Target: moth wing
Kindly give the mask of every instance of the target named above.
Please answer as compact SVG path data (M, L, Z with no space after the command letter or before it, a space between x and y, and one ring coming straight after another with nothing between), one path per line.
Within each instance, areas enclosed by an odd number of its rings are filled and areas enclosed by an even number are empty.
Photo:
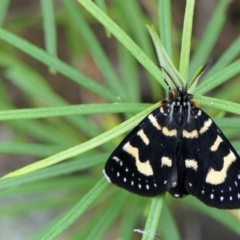
M189 132L196 130L198 133L196 137L191 138L186 134L183 139L182 158L183 160L181 164L186 167L185 187L187 191L209 206L225 209L240 208L240 160L239 156L228 140L209 116L201 110L198 110L202 113L195 119L194 124L186 125L185 129Z
M111 182L133 193L143 196L149 197L158 195L165 191L168 191L175 184L177 179L175 151L177 146L177 133L176 126L171 126L165 127L169 121L167 110L167 107L161 107L156 109L145 118L143 120L140 124L131 131L110 156L106 163L104 171L106 178Z

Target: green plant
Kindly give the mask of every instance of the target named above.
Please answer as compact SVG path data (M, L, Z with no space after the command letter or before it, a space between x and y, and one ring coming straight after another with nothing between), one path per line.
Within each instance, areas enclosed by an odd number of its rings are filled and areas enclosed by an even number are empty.
M56 17L53 1L41 0L43 15L46 50L43 50L5 29L0 29L0 38L9 49L0 48L0 64L5 70L5 74L24 94L30 109L16 109L8 95L4 82L1 79L1 107L0 120L5 121L6 127L18 133L12 142L1 142L0 148L3 153L22 154L45 158L5 175L0 183L2 200L19 195L29 196L29 201L16 205L11 204L1 213L2 217L10 215L20 216L33 210L50 208L66 212L56 218L31 239L54 239L67 229L82 216L86 221L79 223L73 231L70 239L101 239L117 219L119 227L117 233L124 240L133 238L133 231L140 216L144 219L150 207L143 239L154 239L155 232L160 225L164 239L180 239L174 218L165 202L172 204L173 200L161 196L152 200L144 199L129 194L112 186L107 189L108 183L102 176L101 171L110 151L114 149L114 143L105 144L110 140L132 129L143 117L158 105L141 104L139 76L136 60L141 63L147 72L154 102L162 98L158 82L166 89L163 79L164 75L156 65L156 61L145 22L150 21L141 11L138 1L115 1L117 6L108 9L103 1L96 1L99 7L89 0L78 0L78 4L72 0L62 0L64 8L70 18L60 12ZM234 60L239 52L238 46L240 37L227 50L205 76L203 80L194 90L195 98L202 106L206 106L211 116L222 117L214 119L228 137L236 137L239 129L239 119L226 116L226 112L240 114L240 105L223 99L233 100L238 94L237 82L233 81L228 90L220 89L211 97L200 96L225 82L240 72L240 60ZM190 43L194 0L187 1L182 41L179 70L184 79L191 79L198 68L206 63L223 26L227 0L221 0L189 64ZM20 61L18 55L11 47L18 49L47 66L52 73L57 72L112 103L71 105L52 89L44 77L28 65ZM54 17L63 25L72 20L77 28L69 29L69 46L73 56L84 54L84 48L79 46L78 37L82 41L97 63L108 86L103 85L56 57L57 38ZM117 74L96 38L89 24L93 20L82 8L78 8L79 3L95 18L106 28L106 34L111 34L118 40L119 60L121 74ZM171 59L176 62L178 52L173 47L171 20L171 1L160 1L156 4L159 8L159 25L162 42ZM204 213L215 219L239 235L239 221L228 212L207 208L192 197L173 202ZM102 133L107 126L101 127L85 115L100 113L124 113L125 118L134 116L108 131ZM120 22L128 35L106 14L119 14L119 18L126 21ZM5 0L0 15L0 19L4 20L9 2ZM38 143L28 143L28 131ZM113 124L117 122L102 116L103 121ZM56 192L58 197L45 197L45 194ZM239 141L234 141L236 149L240 148ZM19 27L27 27L23 20ZM130 35L137 41L138 45L131 40ZM38 199L30 199L38 193ZM72 174L81 170L83 174ZM92 214L83 215L87 211ZM10 25L10 29L15 27Z

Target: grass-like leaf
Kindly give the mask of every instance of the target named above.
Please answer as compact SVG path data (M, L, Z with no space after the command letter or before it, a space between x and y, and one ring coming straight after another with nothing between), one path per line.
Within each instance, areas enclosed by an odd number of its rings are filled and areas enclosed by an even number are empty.
M172 22L171 5L171 1L169 0L164 1L160 0L158 0L158 4L159 24L159 29L161 40L166 51L169 57L173 60L173 49L172 30Z
M118 96L108 89L82 73L71 67L62 61L56 58L51 56L41 49L35 46L23 39L22 39L15 35L3 29L0 29L0 39L27 53L29 55L43 63L59 72L86 88L96 93L106 99L114 102L118 100Z
M91 1L79 0L78 0L84 7L87 11L88 11L100 22L119 40L135 57L155 78L162 86L164 86L163 75L159 69L149 58L141 49L141 48L137 46L127 34L115 23Z
M42 108L28 109L10 110L0 111L0 121L10 120L31 119L51 117L67 116L74 115L84 115L104 113L120 113L135 112L139 112L145 109L150 106L150 104L128 103L111 103L109 104L86 104L67 106L56 107Z
M180 60L179 71L182 77L186 80L188 76L189 59L190 55L191 43L192 27L193 21L193 17L195 2L195 0L190 0L186 2L186 6L184 18L184 24L182 36L182 40L181 49Z
M138 114L114 128L84 143L74 147L68 149L45 159L29 165L14 172L7 174L2 178L6 178L18 176L47 167L62 161L66 159L70 158L87 151L96 147L123 133L129 130L135 126L139 121L158 105L158 104L153 105L153 106Z
M153 198L149 212L146 224L144 231L142 240L154 240L160 218L161 213L163 205L163 202L165 194L161 195L161 196Z
M41 239L45 239L45 240L49 239L54 239L59 236L59 235L76 221L81 215L81 214L85 212L88 208L99 196L104 190L107 187L108 183L105 178L102 178L82 199L69 211L45 234L43 235Z
M196 71L199 67L200 66L205 65L208 60L209 57L211 52L219 37L221 31L224 25L226 18L226 13L227 7L229 3L229 0L219 0L216 8L212 17L205 30L197 49L196 50L191 60L189 70L189 79L192 79Z

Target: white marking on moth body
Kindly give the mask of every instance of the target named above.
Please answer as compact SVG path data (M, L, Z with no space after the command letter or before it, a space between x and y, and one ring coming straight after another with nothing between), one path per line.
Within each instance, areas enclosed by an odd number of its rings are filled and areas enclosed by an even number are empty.
M153 175L153 170L150 164L149 160L148 160L145 162L141 162L139 158L139 152L138 148L132 147L128 141L123 147L123 150L130 154L130 155L134 157L136 166L139 172L147 176Z
M165 185L167 182L167 180L165 180L164 183Z
M224 182L227 176L227 171L232 163L237 159L233 152L231 150L230 153L222 159L224 161L222 169L219 171L217 171L212 168L209 169L206 179L206 182L215 185L220 184Z
M170 130L166 127L163 127L162 131L165 136L170 136L170 137L178 135L177 134L177 130L175 129Z
M125 183L127 180L126 178L123 179Z
M134 184L134 182L132 180L131 183L132 187Z
M230 186L229 189L230 192L232 190Z
M179 114L181 117L182 111L182 105L180 105L179 113L181 114Z
M222 138L218 135L214 143L211 147L210 150L212 151L216 151L218 148L221 142L223 142Z
M147 136L144 132L145 131L141 130L139 131L138 131L137 135L139 136L146 145L148 145L150 141L149 140Z
M222 197L221 195L220 200L223 201L224 199L223 195Z
M194 130L190 132L184 129L183 132L183 137L186 138L197 138L198 137L198 133L197 130Z
M162 162L161 167L163 166L166 166L171 167L172 165L172 160L169 158L164 156L165 157L162 157L161 162L161 164Z
M187 120L188 124L190 122L191 112L191 107L190 102L187 102L188 111Z
M201 112L203 111L199 110L197 115L199 116L203 113Z
M164 110L162 106L160 109L161 114L162 113L164 113Z
M117 177L121 176L120 175L119 171L118 173L117 171Z
M175 195L173 196L178 198L179 196L179 194L173 194Z
M129 170L130 169L126 168L125 171L128 172Z
M146 189L149 190L149 185L146 185Z
M157 184L155 183L154 182L154 186L157 187Z
M204 194L204 190L203 189L201 193Z
M103 173L108 182L111 183L111 180L110 179L107 175L104 169L103 168Z
M238 185L237 181L234 181L236 188Z
M240 180L240 175L238 175L238 179Z
M151 113L148 117L153 126L159 130L161 130L161 127L157 121L157 120Z
M141 189L141 184L138 184L139 189Z
M205 121L203 126L200 130L199 133L202 134L208 130L212 123L212 120L210 118L206 121Z
M210 197L212 200L214 198L214 194L211 194Z
M173 114L175 103L174 101L170 106L170 113L169 114L170 120L171 122L173 118Z
M232 196L229 197L230 201L232 201Z
M189 181L189 186L192 187L192 185Z
M186 158L185 163L186 168L191 168L196 171L197 171L198 167L198 162L194 159L187 159Z
M238 193L238 199L240 199L240 193Z

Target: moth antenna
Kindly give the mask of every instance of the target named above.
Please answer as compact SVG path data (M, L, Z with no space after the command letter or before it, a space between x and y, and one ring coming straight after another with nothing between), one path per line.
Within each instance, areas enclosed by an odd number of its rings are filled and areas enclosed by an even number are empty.
M186 84L186 88L185 89L186 91L189 90L189 89L192 85L198 78L199 76L203 74L208 64L209 63L205 64L193 79L189 84Z
M172 81L172 82L175 86L177 90L178 88L178 87L171 76L170 75L167 71L163 66L159 65L159 66L163 71L164 69L164 71ZM166 84L170 90L170 92L172 92L170 86L165 79L164 80Z

